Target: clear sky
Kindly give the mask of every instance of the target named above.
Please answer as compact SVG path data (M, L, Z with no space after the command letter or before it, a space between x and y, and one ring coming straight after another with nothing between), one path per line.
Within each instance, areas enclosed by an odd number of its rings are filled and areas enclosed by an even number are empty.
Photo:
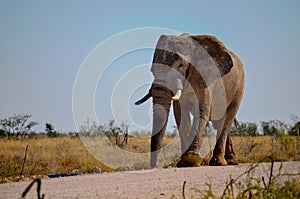
M291 115L300 115L300 77L300 1L182 1L83 1L75 0L55 1L30 1L0 0L0 7L0 119L16 113L25 113L34 115L32 119L39 122L38 131L43 130L46 122L52 123L57 130L66 132L75 130L72 111L72 94L77 72L88 54L100 43L114 35L130 29L148 27L158 27L171 29L181 33L186 32L192 34L211 34L217 36L222 41L244 61L246 76L246 89L242 105L238 114L238 120L256 122L264 120L275 119L284 120L288 122ZM103 123L114 117L110 112L108 104L114 100L110 91L113 87L111 82L117 80L132 66L146 64L145 69L141 76L149 82L152 77L149 71L153 50L149 49L124 56L112 64L123 64L129 66L122 70L112 66L100 81L95 94L95 106L99 121ZM151 102L147 103L142 107L134 108L131 103L147 91L148 87L144 85L139 93L125 100L129 107L130 118L119 118L131 124L133 121L143 127L152 128L147 124L151 123ZM174 125L172 118L169 125Z

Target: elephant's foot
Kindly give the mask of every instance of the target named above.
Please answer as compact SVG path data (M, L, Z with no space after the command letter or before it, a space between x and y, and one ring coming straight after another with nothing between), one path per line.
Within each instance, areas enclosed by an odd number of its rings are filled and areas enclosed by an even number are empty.
M238 165L238 160L234 154L231 154L227 155L226 153L225 158L227 162L227 165Z
M227 138L225 150L225 158L227 162L228 165L237 165L238 163L238 161L235 155L235 153L233 149L231 137L229 135Z
M209 163L210 166L226 166L228 164L224 157L222 156L213 156Z
M227 163L227 165L238 165L239 164L237 159L235 158L231 159L226 159Z
M193 152L187 152L182 156L181 160L177 163L177 167L197 167L201 166L202 162L202 160L199 153L195 152L191 151Z

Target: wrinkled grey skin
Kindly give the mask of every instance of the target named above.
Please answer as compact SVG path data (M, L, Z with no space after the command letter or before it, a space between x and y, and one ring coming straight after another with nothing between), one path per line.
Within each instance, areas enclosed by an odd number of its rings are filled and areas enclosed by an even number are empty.
M192 36L187 34L178 36L170 35L163 35L160 37L155 50L151 71L154 76L154 80L148 94L136 103L137 105L142 103L151 97L153 100L153 124L151 142L151 159L150 163L151 167L155 167L158 153L161 148L162 139L166 129L171 102L173 101L174 114L179 132L181 143L182 156L178 166L200 166L201 162L200 151L202 136L208 121L212 121L213 126L217 129L217 139L210 165L218 165L237 164L230 137L230 129L234 120L242 99L245 81L243 65L239 58L225 47L223 43L213 36L205 35ZM178 90L182 92L178 100ZM191 121L190 113L193 115L193 121Z

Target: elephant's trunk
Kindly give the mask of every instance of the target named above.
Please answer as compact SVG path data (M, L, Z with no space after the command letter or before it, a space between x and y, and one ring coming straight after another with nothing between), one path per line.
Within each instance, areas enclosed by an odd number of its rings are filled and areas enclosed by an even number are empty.
M144 97L136 102L135 101L135 105L139 105L143 103L149 99L151 96L152 98L152 95L150 91L144 96Z
M153 106L153 125L152 129L151 146L151 158L150 165L152 168L157 166L156 165L157 157L158 153L161 148L162 139L165 133L168 120L168 117L170 109L172 93L170 90L160 85L155 85L154 83L152 88Z

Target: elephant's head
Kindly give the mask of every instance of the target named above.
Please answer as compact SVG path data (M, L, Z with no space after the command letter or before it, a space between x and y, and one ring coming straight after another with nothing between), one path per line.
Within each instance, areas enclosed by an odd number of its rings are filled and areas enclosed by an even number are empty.
M166 129L171 102L173 100L179 100L184 91L183 90L189 85L195 89L195 84L202 84L206 86L219 77L229 72L232 66L232 62L231 58L223 44L213 36L203 35L197 36L193 36L186 34L178 36L170 35L162 35L159 39L155 51L151 69L154 76L154 80L148 93L140 100L135 103L137 105L141 104L152 97L153 99L153 123L151 143L151 167L156 167L157 152L161 147L161 141Z

